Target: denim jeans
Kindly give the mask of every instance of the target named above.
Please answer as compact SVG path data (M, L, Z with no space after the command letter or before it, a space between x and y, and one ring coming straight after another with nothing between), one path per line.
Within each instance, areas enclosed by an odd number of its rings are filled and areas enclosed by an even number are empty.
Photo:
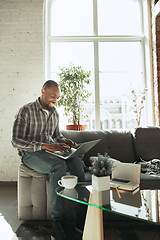
M79 157L75 157L67 160L66 161L42 150L43 151L31 152L25 152L24 156L22 157L22 161L25 165L34 170L38 172L46 174L50 174L50 187L51 201L52 217L54 221L60 220L65 217L66 213L64 198L61 197L56 194L55 190L59 185L58 186L58 181L62 176L66 175L66 169L72 174L70 175L75 175L78 177L78 181L80 182L84 182L85 180L83 166L82 162Z

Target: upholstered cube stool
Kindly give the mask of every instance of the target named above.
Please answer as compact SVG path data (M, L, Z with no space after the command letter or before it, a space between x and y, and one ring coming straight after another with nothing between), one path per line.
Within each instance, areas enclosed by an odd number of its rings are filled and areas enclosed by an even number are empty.
M49 180L49 176L50 175L46 174L39 173L27 167L23 164L22 163L19 165L18 178L18 218L21 220L51 220L51 208L50 195ZM75 213L74 209L75 203L66 199L65 202L67 213L67 219L70 220L75 220Z
M22 163L19 165L18 180L18 215L19 219L28 220L40 220L51 219L51 207L50 200L49 179L49 175L39 173L27 167L23 164Z

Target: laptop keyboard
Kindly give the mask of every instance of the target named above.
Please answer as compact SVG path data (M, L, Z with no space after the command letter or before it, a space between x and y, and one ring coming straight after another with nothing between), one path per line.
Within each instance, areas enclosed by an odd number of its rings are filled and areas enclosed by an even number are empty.
M76 149L70 149L68 153L66 152L55 151L56 154L60 154L62 156L66 157L74 152L75 152Z

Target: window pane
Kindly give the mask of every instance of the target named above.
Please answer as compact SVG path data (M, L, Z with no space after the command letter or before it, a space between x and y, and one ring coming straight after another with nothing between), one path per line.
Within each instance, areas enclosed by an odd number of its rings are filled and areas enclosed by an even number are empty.
M98 31L99 35L117 35L140 34L141 32L141 20L140 7L139 0L97 0L98 2Z
M93 8L92 4L93 4L92 0L53 0L51 8L51 35L54 36L67 36L88 35L92 35L93 33Z
M52 0L51 11L51 15L49 18L49 25L52 36L61 36L60 41L55 42L55 38L48 38L49 49L51 50L49 62L51 71L49 74L52 79L59 81L58 73L59 71L59 66L68 66L71 62L76 65L81 65L83 69L92 71L91 78L92 82L88 90L93 93L86 105L86 113L88 116L84 123L87 124L87 129L91 130L96 128L95 109L95 93L99 95L95 88L94 81L100 85L100 123L101 129L117 128L130 129L135 126L135 120L134 107L131 92L133 90L138 91L144 89L144 78L142 62L147 62L144 58L142 51L143 43L134 39L134 35L140 35L143 39L142 28L146 34L148 27L147 20L144 27L142 19L147 13L147 7L143 8L144 5L142 0L56 0ZM66 120L63 116L63 109L60 113L60 125L61 129L65 129ZM99 66L99 73L94 70L94 58L99 61L95 61L97 71ZM98 37L93 34L93 23L95 23L94 30L98 33ZM132 42L124 35L132 35L133 42ZM119 42L119 36L123 36L124 42ZM112 42L106 37L112 35ZM97 8L95 5L93 10L93 3L97 3ZM97 40L100 47L97 49ZM97 55L97 50L99 51L99 58ZM99 74L99 78L95 79L95 77ZM69 38L64 37L69 35Z
M94 114L93 113L95 109L95 103L94 98L95 100L94 87L94 64L93 47L93 43L89 42L86 43L82 42L55 42L51 43L51 79L55 79L58 83L59 79L58 73L59 71L59 66L64 67L62 66L66 66L68 67L71 61L74 65L81 65L84 70L91 71L91 77L90 75L91 83L92 84L86 86L86 89L93 94L92 95L86 105L86 110L83 115L87 114L89 118L85 118L84 122L81 122L82 125L83 123L87 124L87 129L90 129L90 116ZM58 111L60 115L60 129L65 129L65 126L67 123L66 117L63 116L63 108L59 108ZM92 116L93 119L95 119L95 115L94 117Z
M99 68L100 72L100 101L101 105L100 109L101 129L111 128L130 128L134 127L134 113L132 97L132 89L136 91L142 88L142 77L141 54L141 49L140 42L109 42L107 43L99 43L99 58L100 64Z

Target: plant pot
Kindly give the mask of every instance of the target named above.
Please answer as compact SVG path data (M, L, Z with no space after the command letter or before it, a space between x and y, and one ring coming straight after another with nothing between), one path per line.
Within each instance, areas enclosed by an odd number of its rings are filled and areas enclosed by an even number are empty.
M93 189L94 189L98 191L102 191L109 190L110 188L110 176L96 177L98 176L92 175L92 185Z
M70 130L81 131L85 131L86 127L86 125L66 125L66 130Z

